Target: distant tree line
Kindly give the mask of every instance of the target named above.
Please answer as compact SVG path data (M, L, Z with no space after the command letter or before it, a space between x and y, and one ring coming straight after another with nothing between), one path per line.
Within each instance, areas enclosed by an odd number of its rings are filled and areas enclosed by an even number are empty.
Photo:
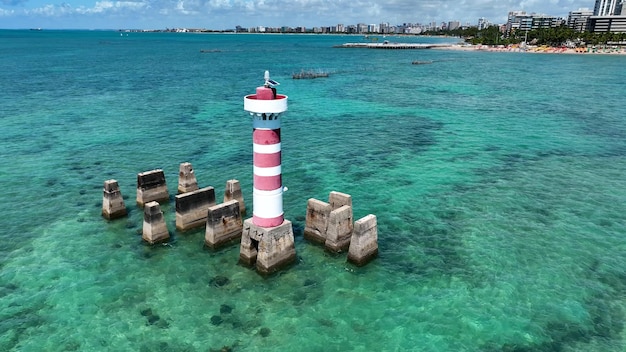
M485 29L480 30L476 27L461 28L453 30L447 30L429 31L422 34L429 35L442 35L453 36L464 38L466 42L476 45L478 44L489 45L501 45L518 44L525 41L530 44L537 45L562 46L569 42L581 45L589 44L594 45L601 45L613 42L617 42L626 41L626 33L617 33L605 32L601 33L585 32L576 31L564 25L559 27L538 29L527 31L513 31L507 36L500 31L498 26L491 26Z

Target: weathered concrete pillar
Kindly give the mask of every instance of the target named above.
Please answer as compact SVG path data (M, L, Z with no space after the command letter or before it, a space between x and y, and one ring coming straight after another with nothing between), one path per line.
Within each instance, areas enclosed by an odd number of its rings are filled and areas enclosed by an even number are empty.
M178 193L184 193L194 191L199 189L196 177L191 163L185 162L180 164L179 170L178 189Z
M336 253L344 251L349 247L353 230L352 207L347 205L344 205L330 212L328 227L326 234L325 248L330 251Z
M304 233L304 238L311 241L319 243L325 243L329 219L332 208L330 204L321 201L313 198L308 199Z
M236 239L240 238L242 234L243 223L239 208L239 204L237 200L232 200L227 202L209 207L208 209L205 236L205 244L209 247L214 249L227 244Z
M231 200L237 200L239 203L239 207L242 217L246 215L246 210L243 195L239 181L235 179L231 179L226 182L226 187L225 189L223 202L225 203Z
M342 206L346 205L352 207L352 200L351 195L339 192L333 191L331 191L329 195L329 203L331 206L333 211L334 210L339 208Z
M288 220L284 220L282 224L275 227L266 228L254 224L252 219L248 219L244 221L242 239L240 249L240 262L245 264L252 265L256 262L256 267L258 272L264 275L271 274L296 261L296 255L292 223ZM256 256L256 261L253 257Z
M375 215L370 214L355 222L354 229L349 247L348 257L347 260L352 263L358 266L364 265L377 256L378 252L377 233L377 219Z
M216 204L215 195L215 191L213 187L207 187L205 188L177 195L175 196L176 204L176 227L178 230L185 231L190 229L204 226L207 221L207 212L210 207Z
M109 220L115 219L121 217L126 216L127 212L123 198L117 181L113 179L104 181L103 195L102 212L102 216Z
M161 211L159 203L155 201L152 201L145 204L144 209L144 216L142 238L149 243L153 244L167 241L170 237L162 211Z
M138 206L142 207L147 203L153 201L161 202L162 201L169 201L169 195L163 170L159 169L139 173L137 177L137 202Z
M256 235L256 231L252 232L250 225L252 225L252 221L248 222L251 219L246 219L244 223L240 245L240 255L239 262L247 266L253 266L256 264L258 252L259 241L261 237Z

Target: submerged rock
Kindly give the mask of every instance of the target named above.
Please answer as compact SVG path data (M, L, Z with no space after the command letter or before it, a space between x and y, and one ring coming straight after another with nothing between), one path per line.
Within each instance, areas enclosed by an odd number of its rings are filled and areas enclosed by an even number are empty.
M218 315L215 315L211 317L211 323L216 326L220 325L223 321L223 319L222 317Z
M271 331L269 328L265 327L264 327L259 330L259 334L263 337L266 337L270 335Z
M147 318L149 324L152 325L153 325L160 320L160 316L155 314L156 315L149 315Z
M233 308L231 306L224 304L223 303L220 307L220 313L223 314L227 314L232 312Z
M146 317L147 321L147 325L154 325L160 328L161 328L165 329L169 327L169 323L164 319L163 319L157 314L153 312L151 308L147 308L142 310L141 309L140 314L145 317Z
M230 280L227 277L218 275L214 277L208 282L212 285L216 287L221 287L226 285L229 284Z

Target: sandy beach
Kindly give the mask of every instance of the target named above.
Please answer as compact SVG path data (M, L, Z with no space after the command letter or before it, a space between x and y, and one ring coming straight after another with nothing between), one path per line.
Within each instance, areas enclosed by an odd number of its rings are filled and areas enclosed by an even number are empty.
M540 46L532 46L522 47L518 45L504 46L476 45L455 44L454 45L437 47L432 49L445 50L468 51L506 52L542 53L557 54L589 54L620 55L626 55L626 48L622 48L613 46L599 46L575 48Z

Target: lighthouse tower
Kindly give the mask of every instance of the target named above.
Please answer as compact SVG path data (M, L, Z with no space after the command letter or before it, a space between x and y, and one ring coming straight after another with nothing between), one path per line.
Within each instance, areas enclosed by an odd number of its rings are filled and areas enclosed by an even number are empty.
M281 114L287 110L287 103L288 97L277 93L276 87L279 83L270 79L269 72L265 70L264 85L256 88L256 94L244 96L244 109L252 116L253 122L253 218L245 220L243 231L240 252L240 261L249 265L256 265L258 271L264 274L269 274L294 261L296 257L292 225L290 221L284 219L283 204L283 193L281 159Z

